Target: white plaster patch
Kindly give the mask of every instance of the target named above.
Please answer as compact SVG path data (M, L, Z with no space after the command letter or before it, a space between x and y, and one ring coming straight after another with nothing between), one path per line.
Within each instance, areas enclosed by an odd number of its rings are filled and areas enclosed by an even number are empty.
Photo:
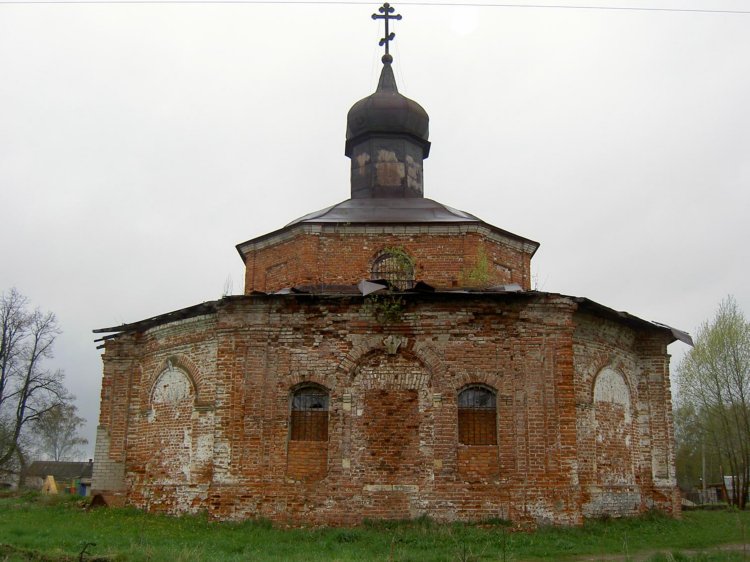
M364 176L366 172L366 164L370 161L370 157L369 153L363 152L356 156L357 168L360 176Z
M397 484L370 484L364 486L363 489L366 492L398 492L415 493L419 492L419 485Z
M630 404L630 392L621 374L611 368L607 367L600 372L596 380L594 390L594 398L595 402L608 402L623 405L625 414L625 423L631 423Z
M194 454L194 462L202 462L210 460L213 455L213 435L210 433L205 433L197 436Z
M622 375L611 368L604 368L597 377L594 389L594 403L596 438L596 465L598 484L608 487L613 486L633 485L635 480L632 444L632 423L630 393Z
M415 188L420 191L422 190L421 169L422 169L420 164L414 160L412 156L408 155L406 157L406 162L407 186L410 188Z
M192 393L192 386L188 377L182 370L174 368L170 365L159 377L153 391L152 400L153 403L169 403L178 401L190 397Z
M383 186L393 187L401 185L401 182L406 175L405 167L403 163L399 162L395 152L384 150L379 150L377 156L377 161L375 165L377 179L377 183Z
M213 459L215 472L214 473L214 482L218 484L230 484L234 482L234 479L229 470L229 463L231 459L231 447L227 442L223 441L219 442L215 442L214 447Z

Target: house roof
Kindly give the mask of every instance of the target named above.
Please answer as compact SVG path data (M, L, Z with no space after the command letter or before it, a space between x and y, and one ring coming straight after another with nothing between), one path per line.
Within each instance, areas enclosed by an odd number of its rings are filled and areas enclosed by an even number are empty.
M87 478L91 478L93 470L93 462L38 461L33 461L25 473L29 476L34 476L42 478L46 478L46 476L51 475L57 480L69 480Z

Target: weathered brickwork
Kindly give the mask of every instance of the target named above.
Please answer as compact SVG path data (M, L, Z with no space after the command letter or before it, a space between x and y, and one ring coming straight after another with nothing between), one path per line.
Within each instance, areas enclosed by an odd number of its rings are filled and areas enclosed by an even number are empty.
M578 411L578 458L584 516L637 513L652 507L679 514L674 469L673 432L671 422L671 401L666 346L670 341L663 332L634 330L610 320L578 314L575 340L576 400Z
M288 478L296 480L319 480L325 477L328 469L328 441L316 441L288 440L287 465L287 469L286 473Z
M227 297L216 303L214 312L123 333L105 343L100 430L96 463L95 489L123 493L133 506L175 514L203 510L219 520L264 517L283 523L351 525L365 518L410 518L426 514L442 521L475 520L493 517L559 524L579 524L585 516L631 514L653 507L677 511L673 469L667 354L668 336L658 329L618 323L582 310L575 298L530 292L514 294L406 294L401 317L389 322L375 317L363 298L289 295ZM466 445L458 442L458 394L472 384L491 389L496 398L497 445ZM292 394L309 384L327 391L328 439L322 442L290 439Z
M216 519L267 518L280 523L350 525L367 518L404 519L426 515L443 522L500 518L529 523L579 524L586 517L631 515L655 507L678 514L667 346L681 334L580 298L531 291L530 261L540 244L491 225L474 216L424 198L423 161L429 154L429 118L423 107L398 92L389 54L385 56L376 92L356 103L348 113L345 153L351 159L351 198L236 246L245 265L245 293L106 330L102 390L93 489L141 508L169 513L206 511Z
M124 462L116 460L110 457L110 441L108 428L100 426L97 429L97 433L95 449L95 463L93 469L93 478L97 483L100 489L107 490L113 493L120 493L124 488Z
M530 262L535 247L509 236L503 236L484 227L473 225L374 226L338 225L301 225L246 246L246 265L245 294L255 291L274 292L286 287L319 284L339 284L352 285L369 278L373 261L383 249L398 248L406 253L415 261L415 280L424 280L439 289L482 287L515 283L526 289L531 289Z

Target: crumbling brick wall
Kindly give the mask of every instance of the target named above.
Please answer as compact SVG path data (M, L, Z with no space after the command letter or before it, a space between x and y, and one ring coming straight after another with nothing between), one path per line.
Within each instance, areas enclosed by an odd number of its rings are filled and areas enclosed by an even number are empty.
M230 297L219 302L216 312L121 335L106 342L100 427L108 436L108 451L97 444L97 462L121 463L120 487L134 506L172 513L205 510L220 520L263 516L279 522L351 524L366 518L409 518L425 514L442 521L502 518L564 524L579 523L585 515L634 513L654 506L675 509L669 411L665 337L579 312L573 298L542 294L405 295L399 319L378 319L364 298L296 295ZM497 444L459 444L457 396L472 384L491 389L496 399ZM310 384L327 392L327 441L291 440L292 393ZM599 393L602 405L595 404L595 380L604 368L622 374L630 398L611 400L617 381ZM608 458L620 467L633 465L622 481L603 481L596 465ZM630 404L630 425L614 426L627 418L624 400ZM619 448L608 451L607 439L620 438ZM171 395L163 387L166 382L183 390ZM95 477L94 489L113 482Z
M583 495L583 513L587 516L636 514L652 507L679 513L679 503L676 499L668 367L667 340L662 333L635 330L611 320L580 313L576 319L575 358L578 419L578 446L579 470Z

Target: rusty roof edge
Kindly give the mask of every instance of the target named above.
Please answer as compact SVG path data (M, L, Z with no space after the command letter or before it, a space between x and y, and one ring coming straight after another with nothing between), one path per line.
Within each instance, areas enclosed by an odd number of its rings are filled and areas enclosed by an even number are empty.
M573 299L580 304L595 310L610 318L632 322L653 328L668 331L673 338L672 342L677 341L681 341L691 346L694 346L692 338L687 332L677 329L665 324L658 322L646 320L624 311L618 311L585 297L578 297L567 295L563 295Z
M115 338L126 332L144 331L153 327L173 321L181 320L210 313L217 312L222 302L237 301L260 297L272 298L279 297L340 298L364 297L359 290L356 294L350 293L332 293L297 291L293 286L273 293L254 291L250 294L236 295L229 295L215 301L207 301L199 304L158 315L145 319L112 327L102 328L91 330L96 334L108 334L93 341L100 342ZM512 289L507 291L406 291L398 293L404 295L435 295L454 296L471 295L475 296L498 295L524 295L539 294L534 291L519 291Z
M95 329L91 331L96 334L105 333L122 333L141 329L145 329L174 320L179 320L214 312L218 309L218 305L220 301L207 301L199 304L154 316L146 319L113 327ZM113 334L94 341L102 341L116 336L118 334Z
M656 321L651 321L651 323L657 326L662 327L671 331L673 336L678 340L683 342L692 347L694 347L694 343L691 335L687 332Z
M691 336L686 332L658 322L649 321L623 311L618 311L585 297L580 297L558 293L532 290L526 291L520 290L513 285L481 290L406 291L397 293L406 296L415 295L423 298L433 296L438 298L451 297L480 297L495 296L510 297L557 296L570 299L592 312L621 322L623 321L650 328L669 332L674 341L681 341L692 346L693 342ZM283 298L287 297L304 298L341 298L364 297L360 294L345 293L305 292L295 291L293 287L285 291L270 293L254 292L248 295L228 295L219 300L205 302L138 321L117 326L92 330L97 334L105 333L110 334L94 341L98 342L113 338L127 332L142 331L169 322L217 312L222 302L240 301L252 298Z

